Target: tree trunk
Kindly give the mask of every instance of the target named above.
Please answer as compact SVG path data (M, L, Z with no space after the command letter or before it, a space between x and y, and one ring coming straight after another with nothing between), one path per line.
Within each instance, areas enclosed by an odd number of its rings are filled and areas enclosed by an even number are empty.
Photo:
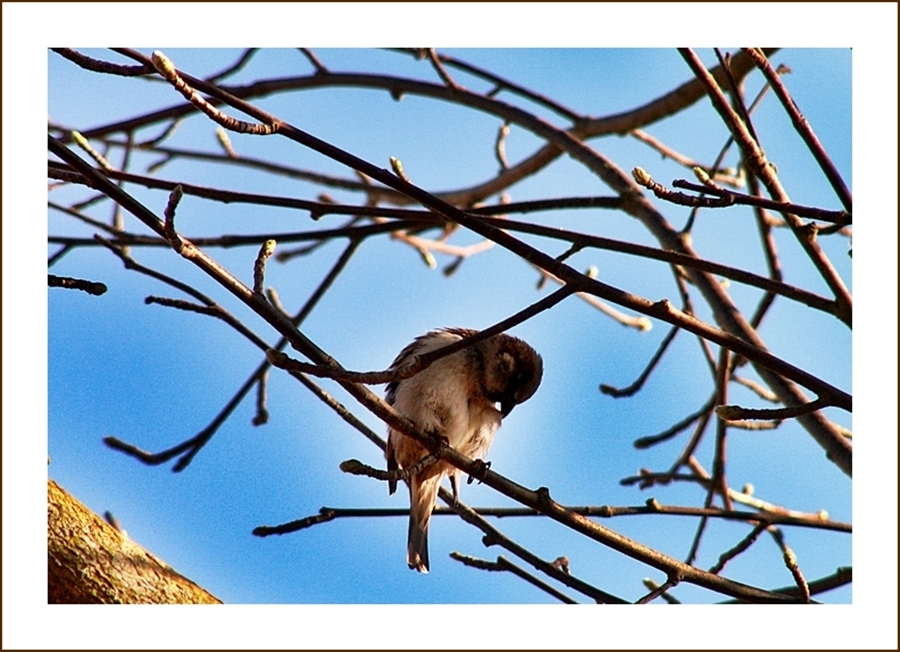
M52 480L48 480L48 603L68 603L85 604L92 603L197 604L221 604L219 600L131 541L125 535L108 524L67 493Z

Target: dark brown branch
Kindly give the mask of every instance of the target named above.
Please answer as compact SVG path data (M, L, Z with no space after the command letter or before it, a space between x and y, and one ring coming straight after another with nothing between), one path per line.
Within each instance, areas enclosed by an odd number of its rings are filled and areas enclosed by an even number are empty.
M257 384L257 389L256 412L251 422L255 426L261 426L268 422L269 415L267 407L267 392L269 372L267 367L260 375Z
M754 207L753 211L770 278L780 282L783 278L780 261L778 257L769 217L767 211L760 207ZM749 322L754 328L758 328L769 309L774 303L775 293L768 292L762 297ZM750 172L748 180L748 186L753 196L761 196L762 194L759 182L755 175ZM735 359L735 365L740 363L740 359ZM778 398L776 395L772 402L777 402ZM840 314L836 307L835 302L835 312Z
M243 203L308 210L315 220L330 214L413 219L434 223L439 220L431 211L375 206L365 206L306 200L296 198L249 193L171 181L110 169L103 172L110 178L158 189L171 190L180 184L185 194L227 203ZM595 208L620 209L624 203L620 197L608 196L591 197L572 197L535 200L474 207L467 209L471 213L485 216L514 213L526 213L558 209L584 209ZM86 179L80 176L74 177L72 169L51 159L48 163L48 177L86 183ZM230 161L246 163L250 160L243 157L238 159L206 155L216 162ZM338 181L333 176L327 179Z
M593 599L598 603L605 604L624 604L625 600L591 585L568 572L568 568L563 569L555 562L547 562L505 535L495 528L480 515L460 501L456 501L451 493L442 487L438 492L442 500L448 505L466 522L478 528L485 533L484 542L486 546L495 545L500 546L555 580Z
M136 262L132 256L123 248L101 236L95 234L94 241L107 248L121 260L126 270L135 271L160 281L193 297L208 307L216 306L216 302L209 297L190 286L180 281L162 273L144 266Z
M54 265L61 260L67 253L72 252L73 246L69 245L65 245L60 248L48 258L47 265L48 269Z
M215 303L211 305L197 305L183 300L152 296L147 296L144 301L147 305L155 304L214 317L222 320L260 349L265 350L269 347L267 343L254 333L246 326L221 306Z
M252 534L258 537L265 537L275 535L283 535L305 529L317 524L328 522L335 519L339 515L338 510L333 510L323 506L318 514L275 526L259 526L253 529Z
M718 419L716 426L716 432L715 449L713 461L713 475L711 484L722 498L725 508L731 510L732 504L727 491L728 487L726 475L727 452L726 454L728 427L727 422L723 419ZM720 406L727 401L730 375L730 352L723 348L720 352L717 368L716 381L716 405ZM706 501L708 506L712 505L713 491L709 490Z
M852 567L839 567L834 574L807 583L810 595L814 595L847 585L852 582ZM788 595L801 596L801 590L796 585L777 589L774 591Z
M640 167L635 167L632 171L632 176L638 184L650 190L659 198L672 203L686 206L712 208L722 208L734 205L735 201L731 196L705 197L690 195L670 190L653 179L650 174Z
M180 254L183 248L183 243L175 228L174 221L176 208L183 195L183 187L179 184L174 187L169 196L167 204L164 210L164 230L165 238L174 249Z
M730 52L723 56L720 48L713 48L721 69L724 73L723 77L724 83L727 87L732 99L732 105L747 127L750 132L753 139L758 141L757 134L750 118L750 113L744 103L742 92L737 81L731 73L730 65L731 57ZM719 86L724 85L720 81Z
M469 508L459 501L455 502L450 493L441 487L440 494L442 498L451 508L436 507L433 514L437 516L450 515L459 515L467 522L484 532L486 545L499 545L554 579L600 603L626 603L622 599L596 588L572 575L565 569L561 569L558 564L546 562L504 535L491 525L477 512ZM343 517L351 518L366 517L408 517L409 509L345 509L322 507L317 515L307 517L276 526L260 526L254 529L253 534L262 537L293 532ZM529 515L536 515L535 510L519 510L529 512ZM491 508L485 508L486 513L497 511Z

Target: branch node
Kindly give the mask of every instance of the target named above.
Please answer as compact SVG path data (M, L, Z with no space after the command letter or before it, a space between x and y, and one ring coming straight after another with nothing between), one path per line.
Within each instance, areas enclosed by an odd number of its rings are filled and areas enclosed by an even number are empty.
M551 497L549 488L545 487L539 487L535 492L535 496L538 504L544 507L551 505L553 501Z

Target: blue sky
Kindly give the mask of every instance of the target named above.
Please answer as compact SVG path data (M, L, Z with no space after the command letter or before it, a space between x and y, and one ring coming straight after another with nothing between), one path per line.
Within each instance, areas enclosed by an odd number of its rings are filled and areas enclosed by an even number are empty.
M102 298L59 290L47 293L49 476L94 510L114 512L133 539L230 604L547 604L554 600L512 576L468 570L447 556L452 550L492 560L504 551L482 546L480 533L451 517L435 517L431 531L432 574L422 577L404 567L406 518L343 519L282 537L253 538L251 529L315 514L320 507L406 507L403 491L390 498L381 482L342 474L337 465L350 457L379 467L380 452L284 373L271 372L268 425L252 427L253 398L247 398L185 472L144 466L103 446L101 438L111 434L154 452L175 444L205 428L261 359L259 352L220 322L142 302L147 295L176 296L171 289L123 269L115 257L93 249L69 253L52 273L102 280L111 288ZM548 486L561 504L638 505L653 496L666 505L698 505L703 494L683 485L642 491L618 483L642 467L663 471L684 445L685 436L645 452L633 449L633 439L660 431L699 407L712 389L694 338L682 333L643 391L631 399L612 400L596 391L600 382L626 386L637 376L669 329L658 323L646 334L623 328L575 297L513 330L544 356L545 378L539 393L507 418L489 455L494 470L528 487ZM351 370L383 369L412 337L439 325L487 327L549 293L535 288L536 272L498 247L465 261L451 278L427 269L414 251L387 239L366 241L302 331ZM262 108L379 166L398 156L414 182L433 192L466 186L490 177L496 170L491 147L499 122L493 117L410 95L397 104L384 92L329 90L259 99ZM638 107L690 79L690 71L674 49L586 49L453 48L443 50L595 117ZM729 480L735 488L752 481L758 497L802 512L826 509L834 520L857 522L851 495L861 490L831 464L805 431L789 422L770 434L733 431L729 439ZM849 48L786 48L772 59L792 67L787 86L859 201L852 169L851 108L858 67ZM83 130L181 101L167 85L86 73L51 52L47 59L48 116L54 122ZM851 370L851 332L783 299L778 301L759 332L774 353L861 397ZM631 601L645 593L639 580L661 574L550 523L532 519L493 520L504 533L549 560L566 554L576 575ZM793 200L830 209L839 205L772 95L754 115L754 123ZM323 228L341 223L335 215L313 224L304 213L253 206L221 205L186 197L178 211L179 226L189 236ZM695 249L709 259L761 271L762 264L749 210L703 211L693 234ZM569 259L574 268L597 266L603 281L653 300L678 297L666 267L599 250L586 250ZM702 102L683 114L645 129L674 149L703 162L713 159L727 135L708 103ZM261 193L315 198L316 186L228 168L175 163L157 173L163 178ZM302 303L341 252L334 242L286 265L270 264L266 280L290 311ZM783 528L808 580L826 575L858 556L859 533L851 550L850 536ZM565 157L509 191L512 199L609 194L602 183ZM687 553L696 522L681 517L625 517L601 523L680 559ZM435 79L429 64L386 51L315 49L328 68ZM655 244L630 218L607 211L570 211L517 217L615 238ZM590 142L625 171L639 164L664 183L690 174L630 138L612 137ZM772 588L792 583L773 542L763 540L728 566L726 576ZM344 176L348 170L292 143L231 136L239 152ZM199 285L271 342L272 333L169 251L134 250L139 260ZM233 82L310 73L310 65L294 50L262 51ZM168 48L165 41L140 50L163 49L179 67L201 77L223 69L240 51ZM824 286L787 232L777 234L786 281L825 294ZM712 523L697 562L705 569L749 530L744 524ZM181 126L170 145L216 152L214 125L196 116ZM827 238L821 243L848 284L858 286L847 239ZM210 254L248 282L255 248L211 250ZM462 487L462 498L472 506L511 506L509 500L475 484ZM518 161L539 146L535 137L513 127L507 146L510 161ZM385 428L333 383L320 383L380 434ZM51 234L91 234L51 211L48 229ZM728 290L741 307L751 313L759 293L733 283ZM858 584L821 596L830 603L862 602ZM688 603L715 600L717 596L683 583L674 593ZM166 193L128 188L160 213ZM688 210L653 201L672 224L682 225ZM828 416L860 435L858 420L831 409ZM522 236L555 256L566 246ZM50 195L55 202L88 196L83 189ZM709 469L712 451L707 441L697 457ZM483 83L452 73L469 89L487 88ZM350 203L359 196L328 189L338 201ZM452 241L469 245L479 238L461 232ZM751 394L733 390L733 402L752 401ZM750 97L761 87L758 75L747 83ZM708 67L714 65L712 50L698 49ZM497 613L498 622L518 620L507 611ZM92 214L108 220L105 206ZM152 161L136 159L135 171Z

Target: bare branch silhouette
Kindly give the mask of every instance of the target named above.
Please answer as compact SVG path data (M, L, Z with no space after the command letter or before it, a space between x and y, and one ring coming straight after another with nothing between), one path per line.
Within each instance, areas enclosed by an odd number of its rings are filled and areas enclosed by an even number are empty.
M639 106L605 115L591 116L525 85L432 48L398 49L380 55L407 61L423 78L339 70L324 53L301 48L288 53L305 75L274 78L255 73L262 51L248 48L218 64L214 73L195 77L177 55L114 47L128 66L56 47L68 66L168 91L179 103L122 116L92 129L48 124L48 191L76 188L79 198L47 202L53 222L72 228L50 228L48 266L77 267L76 258L111 254L146 281L164 285L168 291L146 296L144 303L176 310L208 329L212 317L259 357L222 407L200 431L173 436L154 453L111 433L102 439L108 447L151 466L172 462L176 473L187 469L254 389L251 426L267 425L283 410L269 382L293 377L347 429L376 447L376 461L344 455L340 469L364 482L405 480L439 462L461 471L518 506L471 508L442 487L439 496L449 507L433 511L462 521L506 552L492 561L457 551L450 555L483 583L502 570L566 604L583 598L600 603L678 602L688 584L741 602L812 602L812 596L851 581L849 570L808 582L801 569L802 556L787 546L781 528L804 528L807 533L850 536L851 524L757 498L748 484L738 492L743 466L734 459L741 438L777 437L790 428L806 430L839 474L852 474L852 437L827 414L852 411L853 395L791 350L766 345L760 326L787 321L780 306L852 328L852 294L821 242L852 229L851 193L768 58L775 50L714 51L720 66L709 71L692 49L679 50L693 78ZM596 398L644 398L664 382L666 392L683 392L682 409L654 421L652 407L635 419L635 448L660 454L673 447L661 470L643 469L620 484L661 490L674 483L694 490L696 504L667 505L654 496L641 506L605 506L587 493L581 506L560 504L557 487L519 484L515 469L497 471L452 449L442 437L397 410L368 387L412 378L439 360L508 330L564 313L572 305L639 338L657 321L669 325L663 336L622 373L608 366L589 392ZM392 366L353 359L333 343L367 327L370 316L391 308L362 302L342 314L348 331L327 339L306 320L345 275L351 259L365 260L381 244L415 257L422 275L442 265L441 284L491 273L487 263L506 257L521 265L520 275L502 282L549 293L490 310L475 335ZM454 171L449 190L430 191L426 170L400 146L367 159L353 137L334 141L264 98L349 90L388 99L411 95L424 104L442 102L487 122L491 136L482 148L489 168ZM778 97L844 208L836 210L793 202L763 148L770 135L751 120L770 87ZM633 596L619 597L568 548L541 555L536 541L506 535L488 520L518 517L561 525L560 530L662 574L654 581L635 578ZM660 120L682 116L708 97L730 137L713 160L665 142L650 130ZM694 168L699 184L678 179L666 188L638 166L629 175L593 141L628 134L631 146ZM683 551L647 545L597 521L628 516L660 522L667 516L690 521ZM760 552L762 533L770 533L778 549L766 553L793 577L794 586L776 589L730 578L740 554ZM409 509L321 506L319 513L252 530L257 537L293 534L336 520L406 516ZM582 195L510 197L513 188L536 181L562 156L594 183ZM708 208L721 223L739 207L757 242L727 243L754 252L756 261L712 248L702 232ZM393 468L377 455L386 443L365 421L388 426L420 443L428 455L404 468ZM779 214L820 285L783 270L770 211ZM292 221L280 230L261 220L228 232L215 221L228 205L283 211ZM278 278L286 268L306 282L312 261L327 258L299 302ZM111 284L48 274L48 284L100 294ZM579 357L597 349L594 342L559 331L553 343ZM198 124L210 129L209 150L181 143L175 128L196 130ZM607 223L624 218L649 237L608 238ZM579 410L584 377L568 378L566 409ZM280 182L278 191L234 182L244 174ZM650 294L645 275L665 276L671 295ZM765 84L753 102L744 99L744 79L752 75ZM608 261L626 258L642 271L617 276ZM728 539L715 539L715 526L726 521L744 529ZM282 145L315 157L292 159L276 153ZM354 400L346 401L314 379L325 379ZM184 170L217 170L214 183ZM738 149L739 164L726 164L728 149ZM815 327L802 323L795 329L812 338ZM584 451L585 467L597 463L593 451ZM532 139L524 156L517 136ZM669 213L683 208L676 230ZM688 370L683 348L700 369ZM227 249L247 253L240 259L226 257ZM247 74L254 82L225 85ZM631 383L621 388L609 384L611 377ZM565 445L567 432L548 433ZM190 211L204 214L199 227ZM773 407L749 407L757 399Z

